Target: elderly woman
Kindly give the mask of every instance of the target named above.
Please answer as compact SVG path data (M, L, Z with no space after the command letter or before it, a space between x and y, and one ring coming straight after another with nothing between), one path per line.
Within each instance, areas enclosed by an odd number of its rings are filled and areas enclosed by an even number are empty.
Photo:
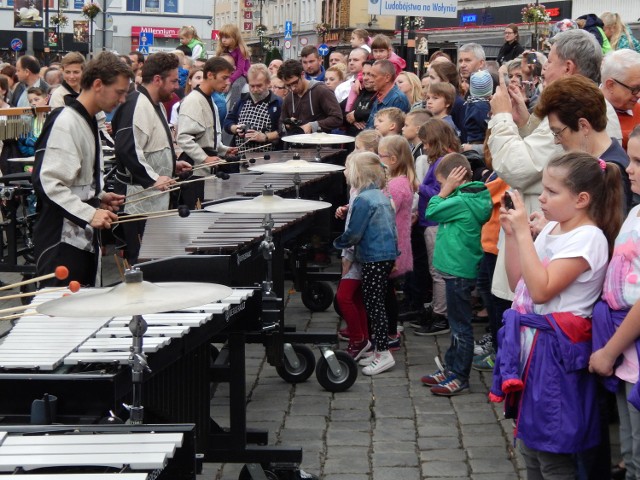
M629 164L629 158L619 142L614 138L610 137L606 130L607 120L607 109L605 99L603 94L594 82L581 75L574 75L561 78L546 86L541 95L535 113L539 118L548 117L549 126L556 143L561 145L565 151L582 151L602 160L615 164L621 171L625 196L624 206L626 215L631 206L632 197L629 179L626 169Z
M513 60L523 53L524 49L519 42L518 26L515 24L510 24L505 27L504 34L505 42L498 53L497 60L500 65L501 65L505 62Z

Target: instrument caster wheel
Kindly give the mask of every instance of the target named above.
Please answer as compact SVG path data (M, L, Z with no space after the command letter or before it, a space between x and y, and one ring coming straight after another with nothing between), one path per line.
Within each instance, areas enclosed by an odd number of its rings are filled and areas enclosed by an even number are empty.
M286 354L284 355L282 365L276 367L276 371L281 378L288 383L294 384L304 382L312 375L316 365L315 356L312 350L305 345L299 344L290 345L297 358L299 365L295 368L288 359Z
M326 358L322 356L317 363L316 370L316 377L320 385L328 391L333 393L345 391L353 385L358 375L358 367L356 363L350 355L343 351L335 351L333 352L340 367L340 373L336 374L332 371Z
M248 465L244 465L241 470L239 475L238 480L252 480L255 478L251 474L250 469ZM279 480L279 478L272 470L268 470L269 466L262 466L265 476L267 480Z
M304 305L312 312L319 312L324 311L333 304L334 295L332 287L327 282L310 282L302 292L301 298Z

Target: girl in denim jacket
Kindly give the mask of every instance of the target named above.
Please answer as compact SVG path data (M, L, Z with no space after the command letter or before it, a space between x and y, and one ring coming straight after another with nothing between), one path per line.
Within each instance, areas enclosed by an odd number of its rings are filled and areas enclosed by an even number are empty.
M370 359L370 363L362 369L364 375L375 375L393 367L395 362L388 348L388 320L384 297L387 287L388 279L398 255L397 246L397 232L395 222L395 213L390 200L381 190L385 185L385 168L377 155L367 152L352 155L345 171L348 183L358 192L350 209L350 217L344 233L334 240L334 246L341 249L354 246L354 258L362 265L362 285L365 307L376 341L376 352Z

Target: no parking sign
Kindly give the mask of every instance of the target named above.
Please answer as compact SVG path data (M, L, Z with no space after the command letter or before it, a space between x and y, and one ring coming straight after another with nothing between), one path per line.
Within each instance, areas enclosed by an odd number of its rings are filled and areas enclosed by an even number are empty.
M11 40L10 45L11 50L15 52L21 51L23 47L23 43L22 40L18 38L15 38Z

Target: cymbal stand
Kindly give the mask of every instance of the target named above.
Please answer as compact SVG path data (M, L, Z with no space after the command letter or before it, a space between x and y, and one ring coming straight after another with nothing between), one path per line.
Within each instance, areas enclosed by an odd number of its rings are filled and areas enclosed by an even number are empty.
M272 231L275 223L271 213L267 213L264 217L261 225L264 230L264 238L259 246L267 265L266 279L262 283L262 299L263 305L262 328L263 332L274 331L278 326L278 310L267 306L277 304L278 298L276 294L273 290L273 255L275 248ZM273 187L265 185L265 188L262 194L264 196L274 196Z
M132 344L130 348L129 364L132 371L132 379L133 393L131 405L124 404L124 406L130 413L130 417L127 423L136 425L143 423L144 411L142 404L142 385L145 371L151 372L147 362L146 356L143 351L143 339L148 327L147 323L141 315L134 315L129 324L129 328L132 334ZM125 283L131 283L142 282L142 271L135 269L125 271Z
M317 144L316 147L316 155L314 159L315 162L320 162L322 161L321 156L321 144Z
M302 181L302 177L301 179L300 173L296 172L293 177L293 181L295 188L296 195L295 199L300 199L300 188Z

